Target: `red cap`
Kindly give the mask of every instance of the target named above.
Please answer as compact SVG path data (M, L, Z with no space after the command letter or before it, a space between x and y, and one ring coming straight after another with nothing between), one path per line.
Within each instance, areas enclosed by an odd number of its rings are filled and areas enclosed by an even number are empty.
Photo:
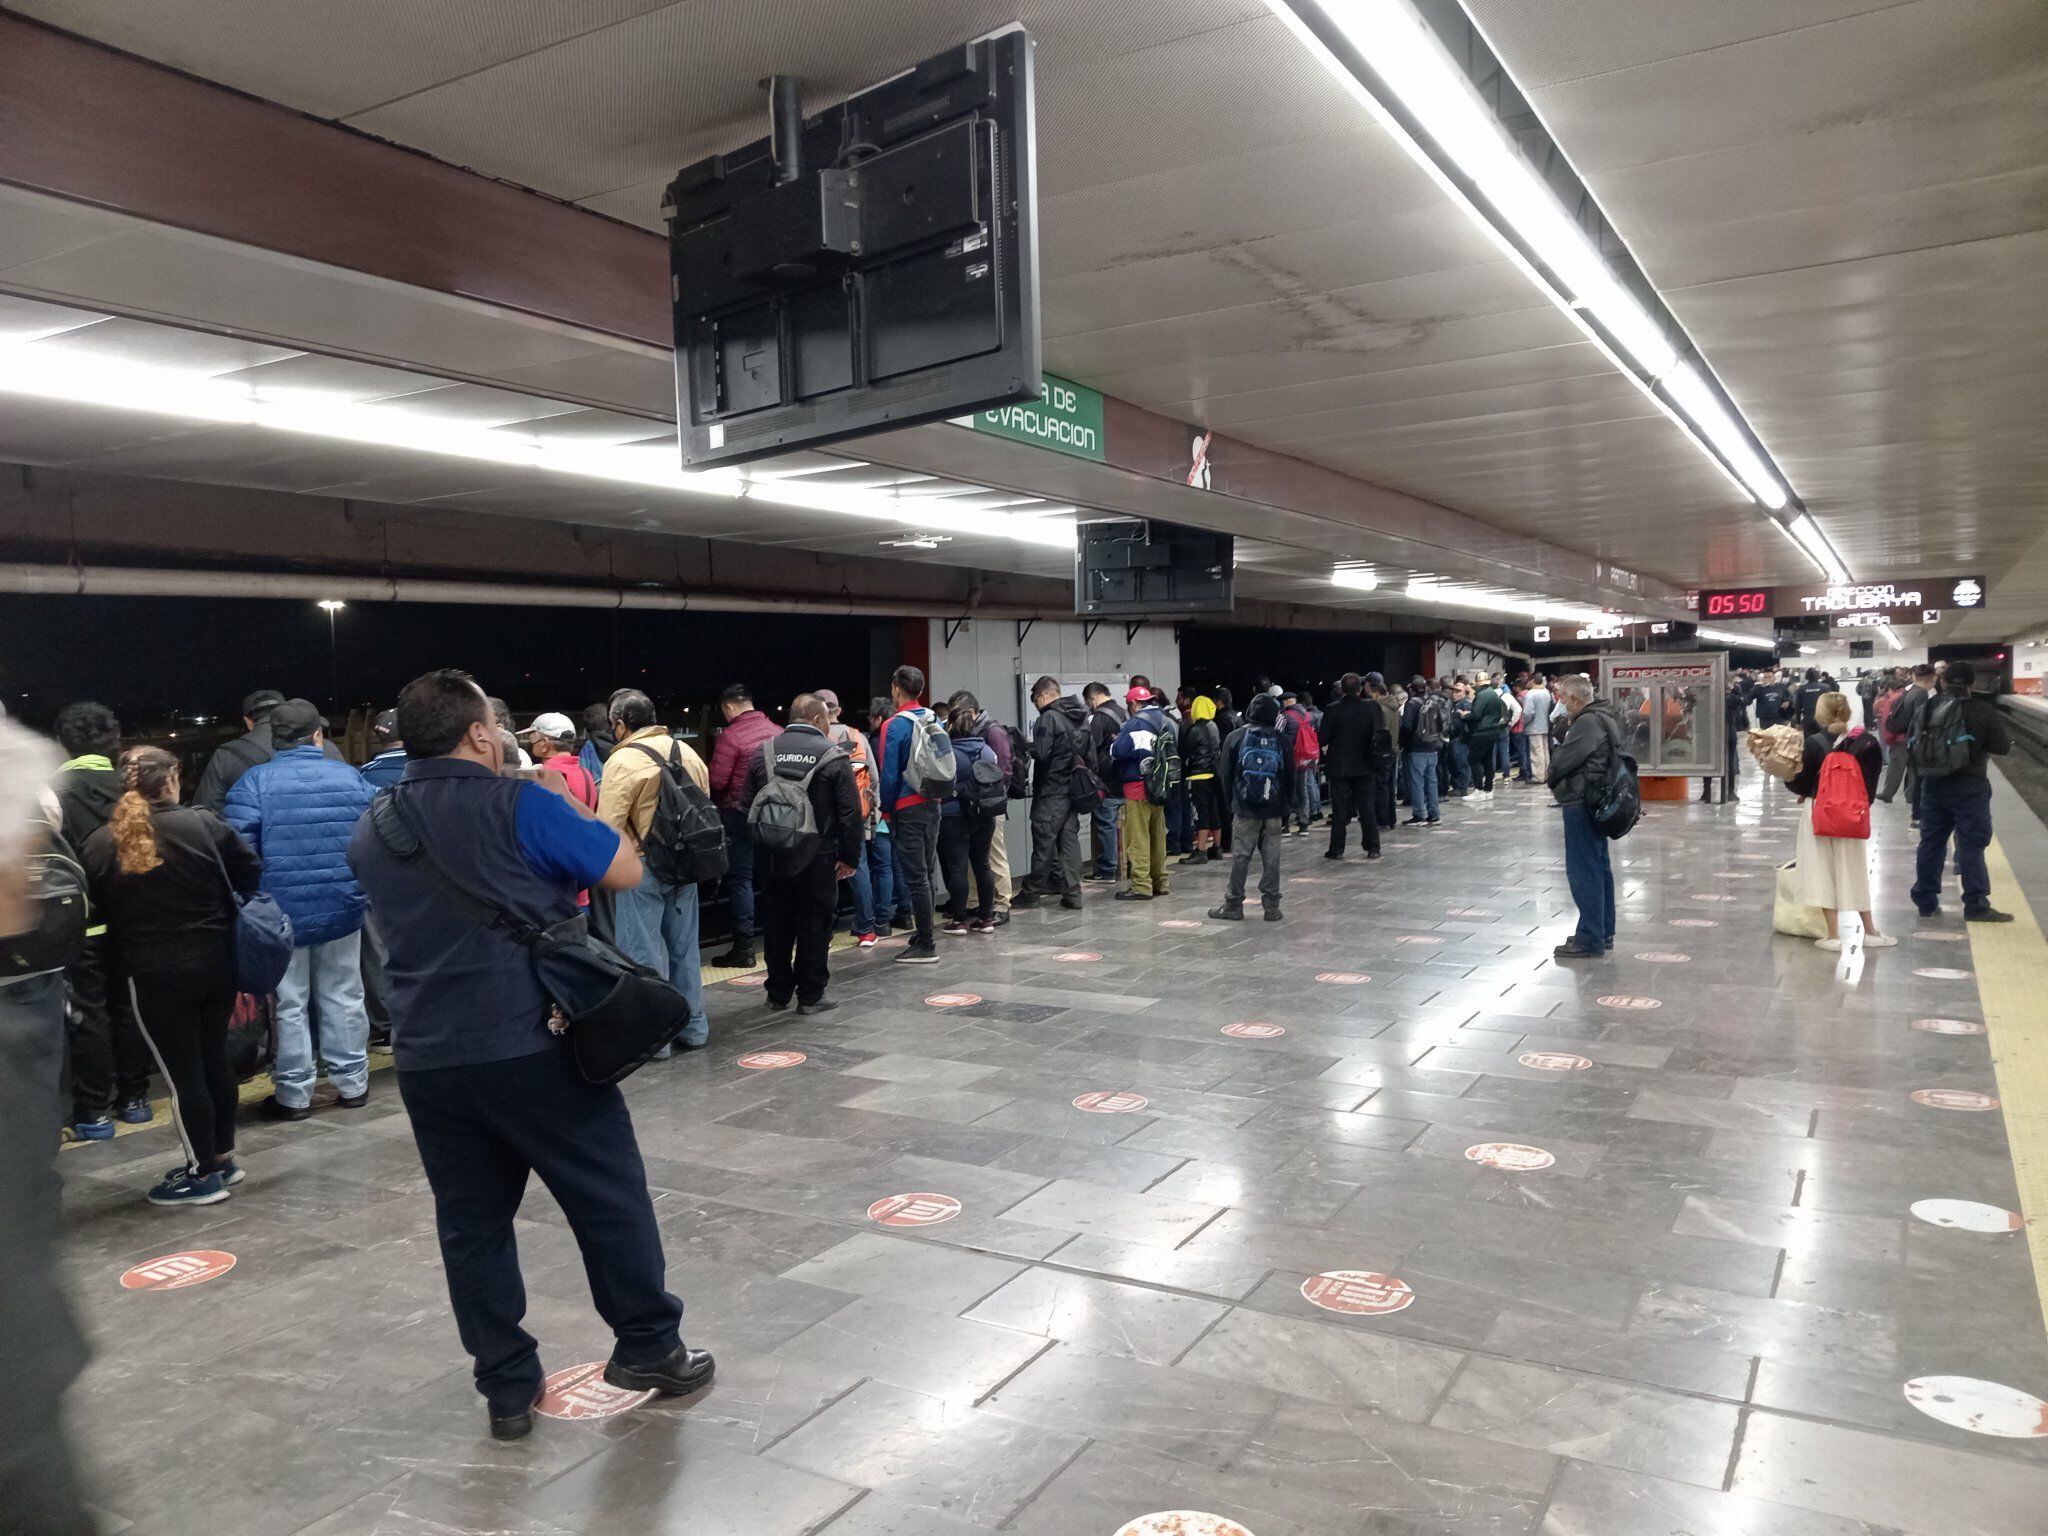
M1126 694L1126 704L1143 705L1153 700L1156 696L1148 689L1141 685L1132 687Z

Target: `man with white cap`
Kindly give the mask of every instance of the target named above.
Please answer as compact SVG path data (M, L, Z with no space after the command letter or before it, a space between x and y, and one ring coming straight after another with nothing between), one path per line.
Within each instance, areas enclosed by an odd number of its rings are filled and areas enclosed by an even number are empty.
M597 785L577 755L576 727L569 717L559 712L545 712L536 716L521 735L525 746L537 769L558 771L563 776L570 796L594 811L598 800Z

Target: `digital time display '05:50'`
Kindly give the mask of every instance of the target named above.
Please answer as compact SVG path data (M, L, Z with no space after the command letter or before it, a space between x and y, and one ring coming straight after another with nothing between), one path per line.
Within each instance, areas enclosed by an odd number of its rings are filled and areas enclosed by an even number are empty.
M1772 609L1770 589L1747 589L1701 592L1698 612L1702 619L1768 616Z

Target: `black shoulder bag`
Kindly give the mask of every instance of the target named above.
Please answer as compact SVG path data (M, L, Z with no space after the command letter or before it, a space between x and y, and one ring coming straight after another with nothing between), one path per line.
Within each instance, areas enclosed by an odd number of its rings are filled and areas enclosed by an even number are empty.
M485 927L500 932L529 951L541 986L561 1018L580 1074L592 1083L619 1083L669 1044L690 1022L689 1003L657 973L590 934L580 913L542 930L464 885L434 856L395 788L376 795L369 812L376 834L393 857L416 866L456 908Z

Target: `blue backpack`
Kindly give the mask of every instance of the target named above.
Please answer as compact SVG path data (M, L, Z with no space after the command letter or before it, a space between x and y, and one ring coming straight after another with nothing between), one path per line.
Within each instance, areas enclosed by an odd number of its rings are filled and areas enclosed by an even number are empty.
M1245 810L1255 812L1277 808L1281 801L1281 779L1284 761L1281 739L1277 731L1262 727L1248 727L1239 749L1236 776L1237 803Z

